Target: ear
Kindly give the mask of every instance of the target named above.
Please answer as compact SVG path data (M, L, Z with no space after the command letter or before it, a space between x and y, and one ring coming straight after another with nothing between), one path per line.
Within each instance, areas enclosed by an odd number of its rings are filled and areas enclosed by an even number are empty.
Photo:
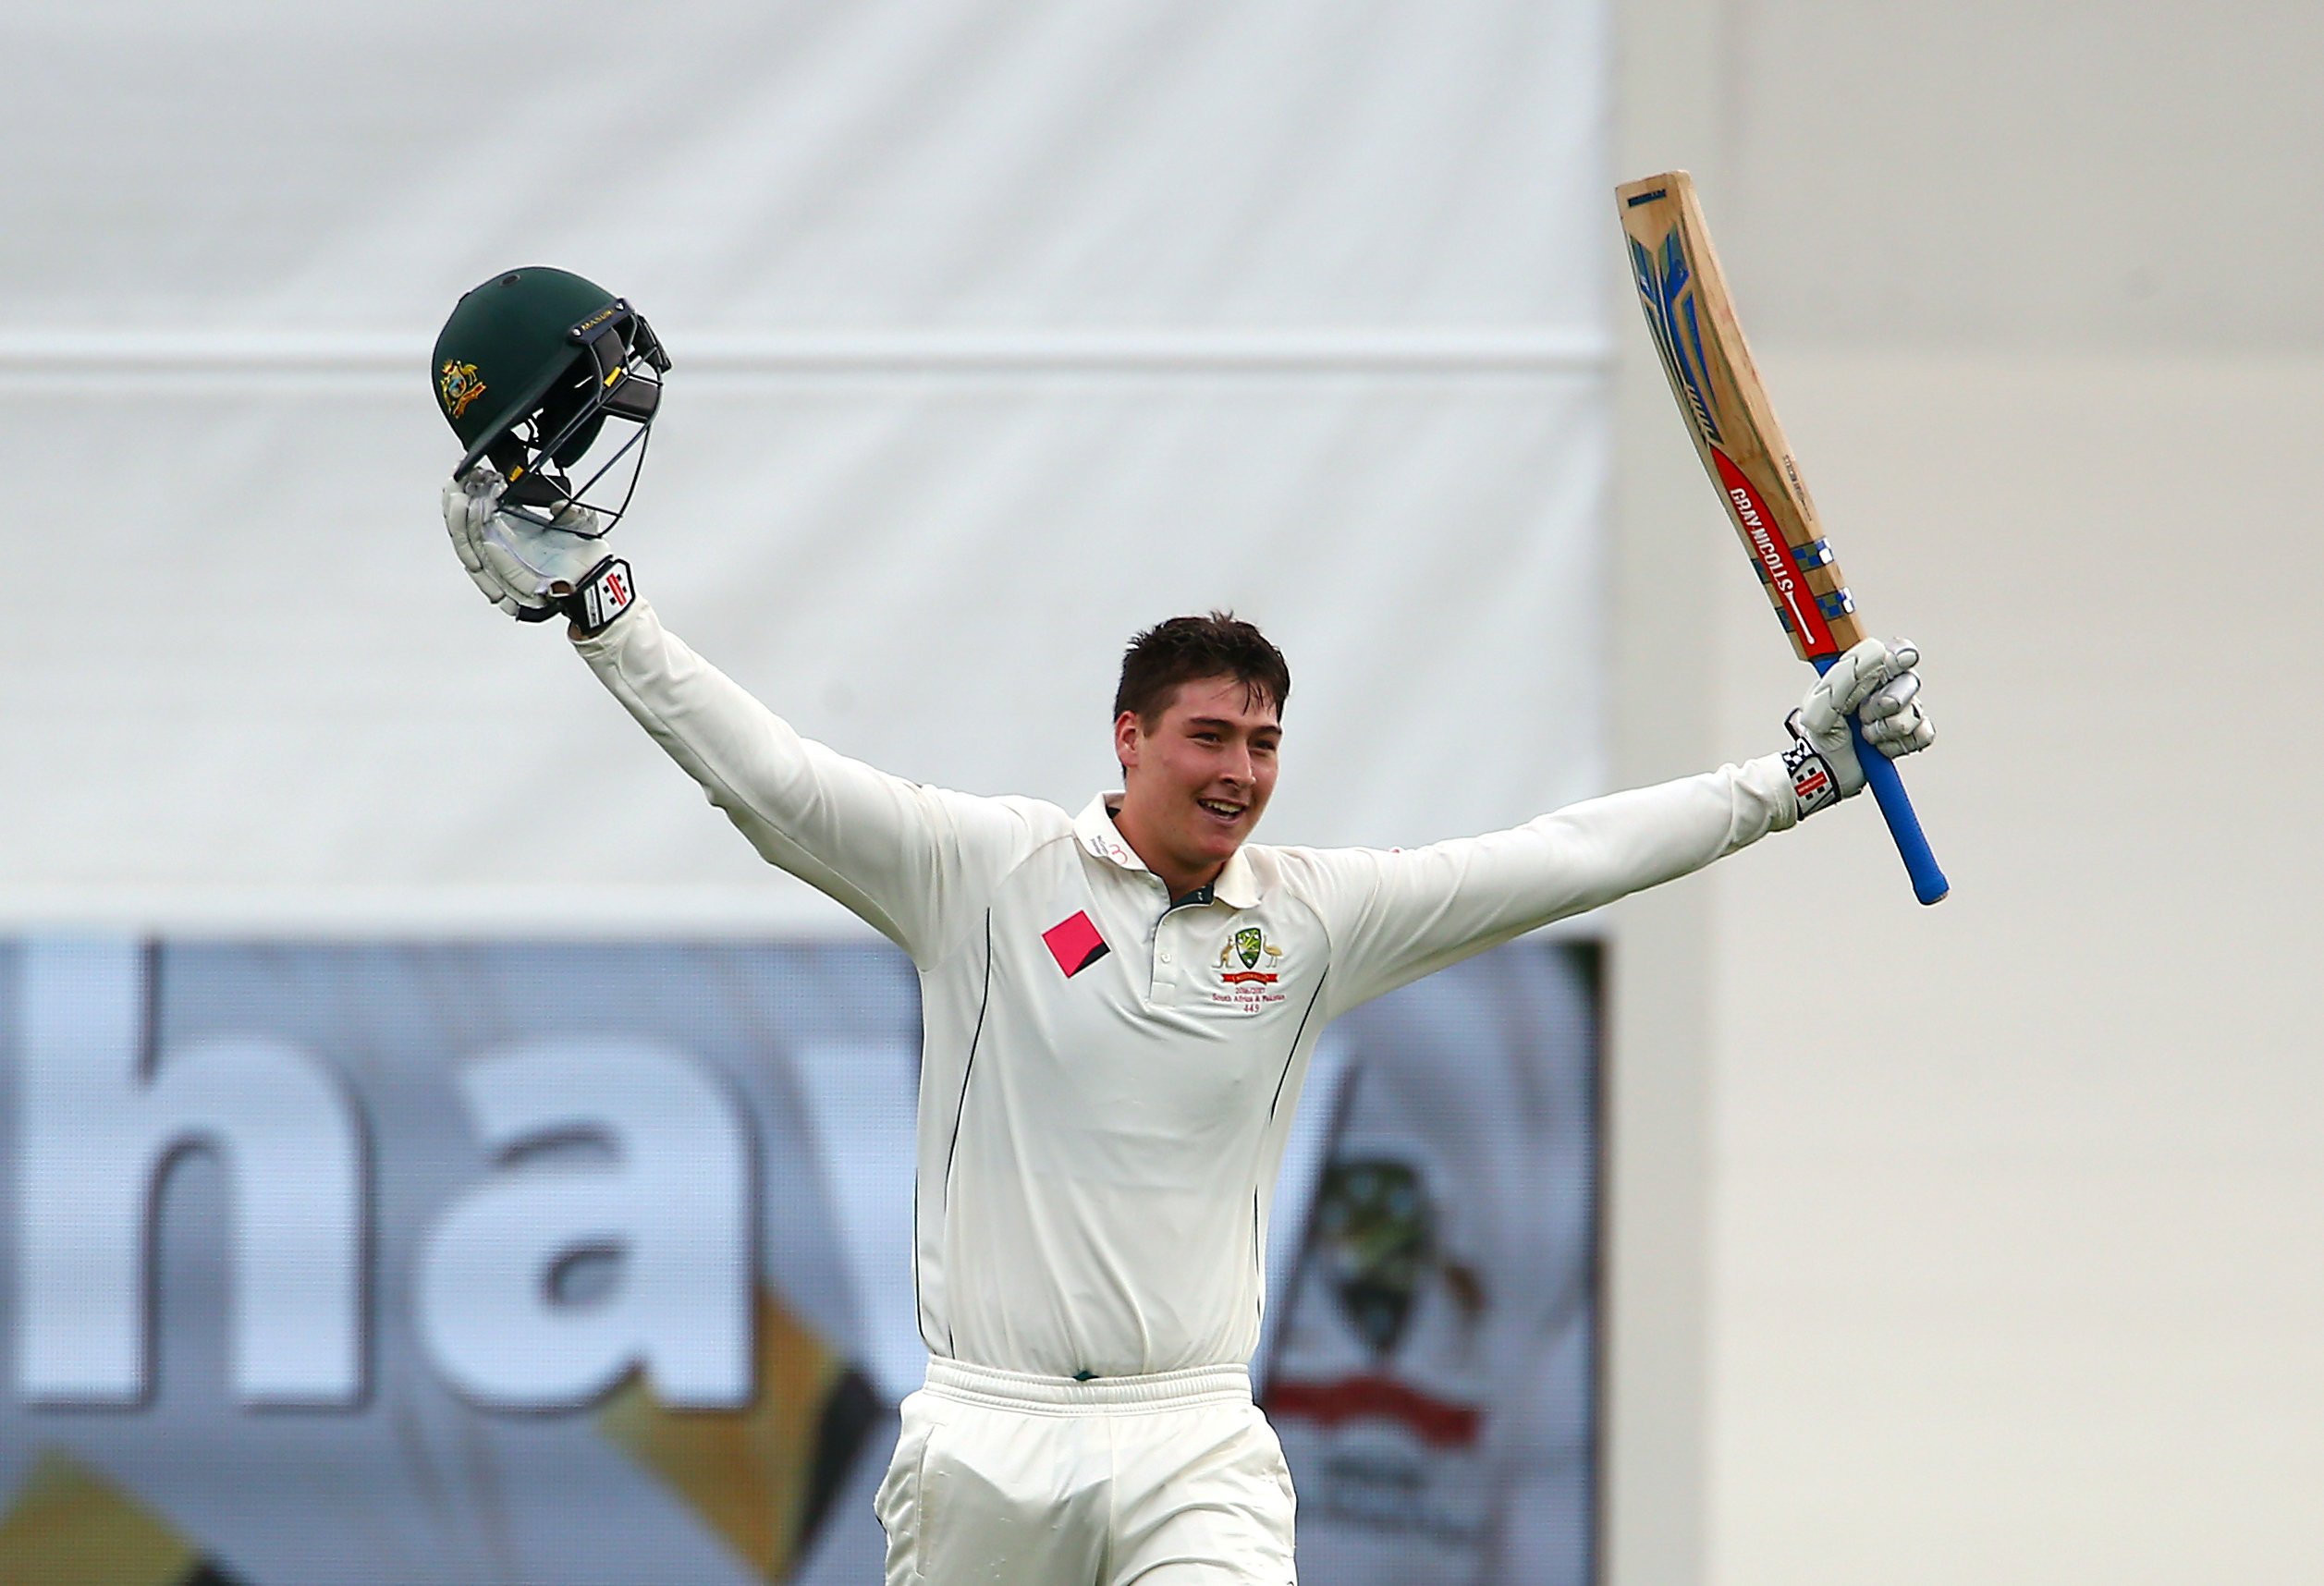
M1139 762L1144 733L1135 712L1124 711L1119 714L1114 725L1114 744L1117 760L1126 773Z

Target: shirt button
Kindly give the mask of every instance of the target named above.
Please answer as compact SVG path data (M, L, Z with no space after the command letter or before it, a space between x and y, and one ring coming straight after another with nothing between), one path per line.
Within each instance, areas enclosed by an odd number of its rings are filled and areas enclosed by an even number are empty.
M1169 964L1173 962L1172 957L1168 952L1165 951L1159 954L1159 961L1165 964Z

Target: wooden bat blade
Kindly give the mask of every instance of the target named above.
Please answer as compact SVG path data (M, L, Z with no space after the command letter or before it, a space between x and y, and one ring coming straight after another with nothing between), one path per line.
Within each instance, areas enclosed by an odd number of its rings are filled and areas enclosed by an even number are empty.
M1633 279L1672 393L1694 443L1797 655L1824 670L1864 636L1853 601L1751 357L1688 173L1671 171L1623 184L1616 189ZM1892 763L1867 745L1852 721L1855 750L1923 904L1938 902L1950 891Z
M1687 173L1672 171L1618 189L1634 283L1669 382L1702 458L1800 659L1836 655L1864 637L1848 591L1749 353Z

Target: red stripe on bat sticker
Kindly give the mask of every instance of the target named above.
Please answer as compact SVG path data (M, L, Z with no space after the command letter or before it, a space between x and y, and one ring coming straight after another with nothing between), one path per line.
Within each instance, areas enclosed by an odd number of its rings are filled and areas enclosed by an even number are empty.
M1752 482L1724 451L1713 446L1712 453L1722 485L1759 563L1792 617L1807 656L1835 653L1839 648L1791 548Z

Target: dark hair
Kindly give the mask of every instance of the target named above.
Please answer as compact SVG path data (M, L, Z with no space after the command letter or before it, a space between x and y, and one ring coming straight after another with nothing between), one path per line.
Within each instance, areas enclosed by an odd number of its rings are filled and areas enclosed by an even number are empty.
M1115 719L1127 710L1150 726L1166 710L1181 684L1204 678L1229 676L1243 685L1248 703L1271 702L1280 715L1291 689L1289 668L1280 652L1252 624L1235 618L1230 612L1213 611L1206 616L1174 616L1133 637L1125 653L1114 706Z

